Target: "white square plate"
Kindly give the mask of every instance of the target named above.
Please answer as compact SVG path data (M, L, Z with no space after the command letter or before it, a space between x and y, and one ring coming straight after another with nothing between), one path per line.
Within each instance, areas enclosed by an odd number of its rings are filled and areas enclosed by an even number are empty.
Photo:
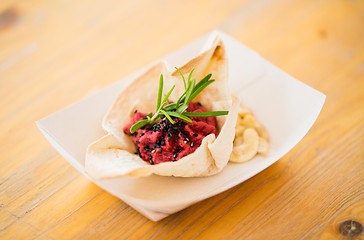
M239 97L243 104L251 108L254 115L267 129L270 136L270 153L266 156L257 156L251 161L240 164L229 163L221 173L210 177L188 178L164 177L154 175L149 177L139 178L126 177L117 179L99 181L90 179L99 186L122 200L150 219L156 221L187 207L197 202L222 192L244 181L268 167L279 159L297 144L305 135L314 123L320 112L325 100L325 95L295 79L265 60L252 50L224 33L219 32L225 45L228 59L229 75L229 82L232 92ZM55 113L37 122L39 128L55 149L77 169L88 177L84 170L85 153L88 145L107 133L101 127L102 118L116 97L127 84L147 68L147 66L139 71L130 75L110 86ZM210 33L163 58L171 66L179 66L200 52Z

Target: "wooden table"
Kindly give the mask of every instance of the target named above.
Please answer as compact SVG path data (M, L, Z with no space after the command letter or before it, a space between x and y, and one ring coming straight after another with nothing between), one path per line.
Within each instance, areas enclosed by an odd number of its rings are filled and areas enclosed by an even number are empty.
M364 225L364 163L364 0L319 0L197 1L104 1L98 0L82 1L29 1L1 0L0 5L0 217L0 239L138 239L272 239L347 239L339 232L339 225L346 220L355 220ZM96 186L75 170L50 145L36 127L34 122L112 83L215 28L221 29L258 52L265 58L295 77L328 96L321 114L311 130L299 144L272 166L245 182L225 192L194 205L159 222L152 222L121 201ZM352 239L364 239L363 234Z

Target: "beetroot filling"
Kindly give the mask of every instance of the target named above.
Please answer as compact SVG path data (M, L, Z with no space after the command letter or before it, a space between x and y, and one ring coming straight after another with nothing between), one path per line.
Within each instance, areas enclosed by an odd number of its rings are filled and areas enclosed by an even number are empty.
M147 114L136 112L128 124L123 127L124 132L132 137L137 149L136 153L144 160L152 164L158 164L164 162L176 161L194 152L201 144L203 138L212 133L217 136L218 134L216 126L216 117L191 117L192 123L187 122L178 118L173 118L175 123L171 124L168 119L163 119L151 127L141 128L132 134L130 131L131 126L138 121L144 119ZM187 111L190 112L206 112L206 109L202 107L200 103L194 102L190 102Z

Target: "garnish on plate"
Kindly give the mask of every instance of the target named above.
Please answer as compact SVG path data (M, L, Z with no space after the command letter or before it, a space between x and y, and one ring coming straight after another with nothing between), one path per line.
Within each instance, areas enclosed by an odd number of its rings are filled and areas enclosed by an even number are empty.
M209 78L213 75L209 74L196 84L196 80L191 78L194 68L190 71L187 81L181 71L176 67L182 78L184 83L185 90L178 99L176 103L170 103L168 99L175 87L175 85L169 90L162 101L163 83L163 74L160 75L157 102L156 111L154 115L150 112L145 119L138 121L130 127L130 132L134 134L136 130L145 126L148 125L152 126L161 120L167 118L170 122L170 123L174 124L172 117L179 118L188 122L193 122L189 117L206 117L226 115L230 112L226 111L197 112L188 112L186 111L189 106L188 104L200 93L208 86L216 80Z

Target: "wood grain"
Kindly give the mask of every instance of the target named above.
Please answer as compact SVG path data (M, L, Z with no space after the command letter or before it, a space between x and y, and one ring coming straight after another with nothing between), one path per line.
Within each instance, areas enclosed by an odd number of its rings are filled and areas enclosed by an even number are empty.
M0 239L259 239L350 239L340 234L339 224L351 218L364 225L364 0L291 0L173 1L127 1L111 1L89 0L74 1L2 0L0 7ZM299 144L275 164L242 184L155 223L147 219L123 202L105 192L82 176L54 151L36 127L34 122L106 86L215 28L221 29L258 52L265 58L295 77L328 96L322 112L311 130ZM363 233L352 239L364 239Z

